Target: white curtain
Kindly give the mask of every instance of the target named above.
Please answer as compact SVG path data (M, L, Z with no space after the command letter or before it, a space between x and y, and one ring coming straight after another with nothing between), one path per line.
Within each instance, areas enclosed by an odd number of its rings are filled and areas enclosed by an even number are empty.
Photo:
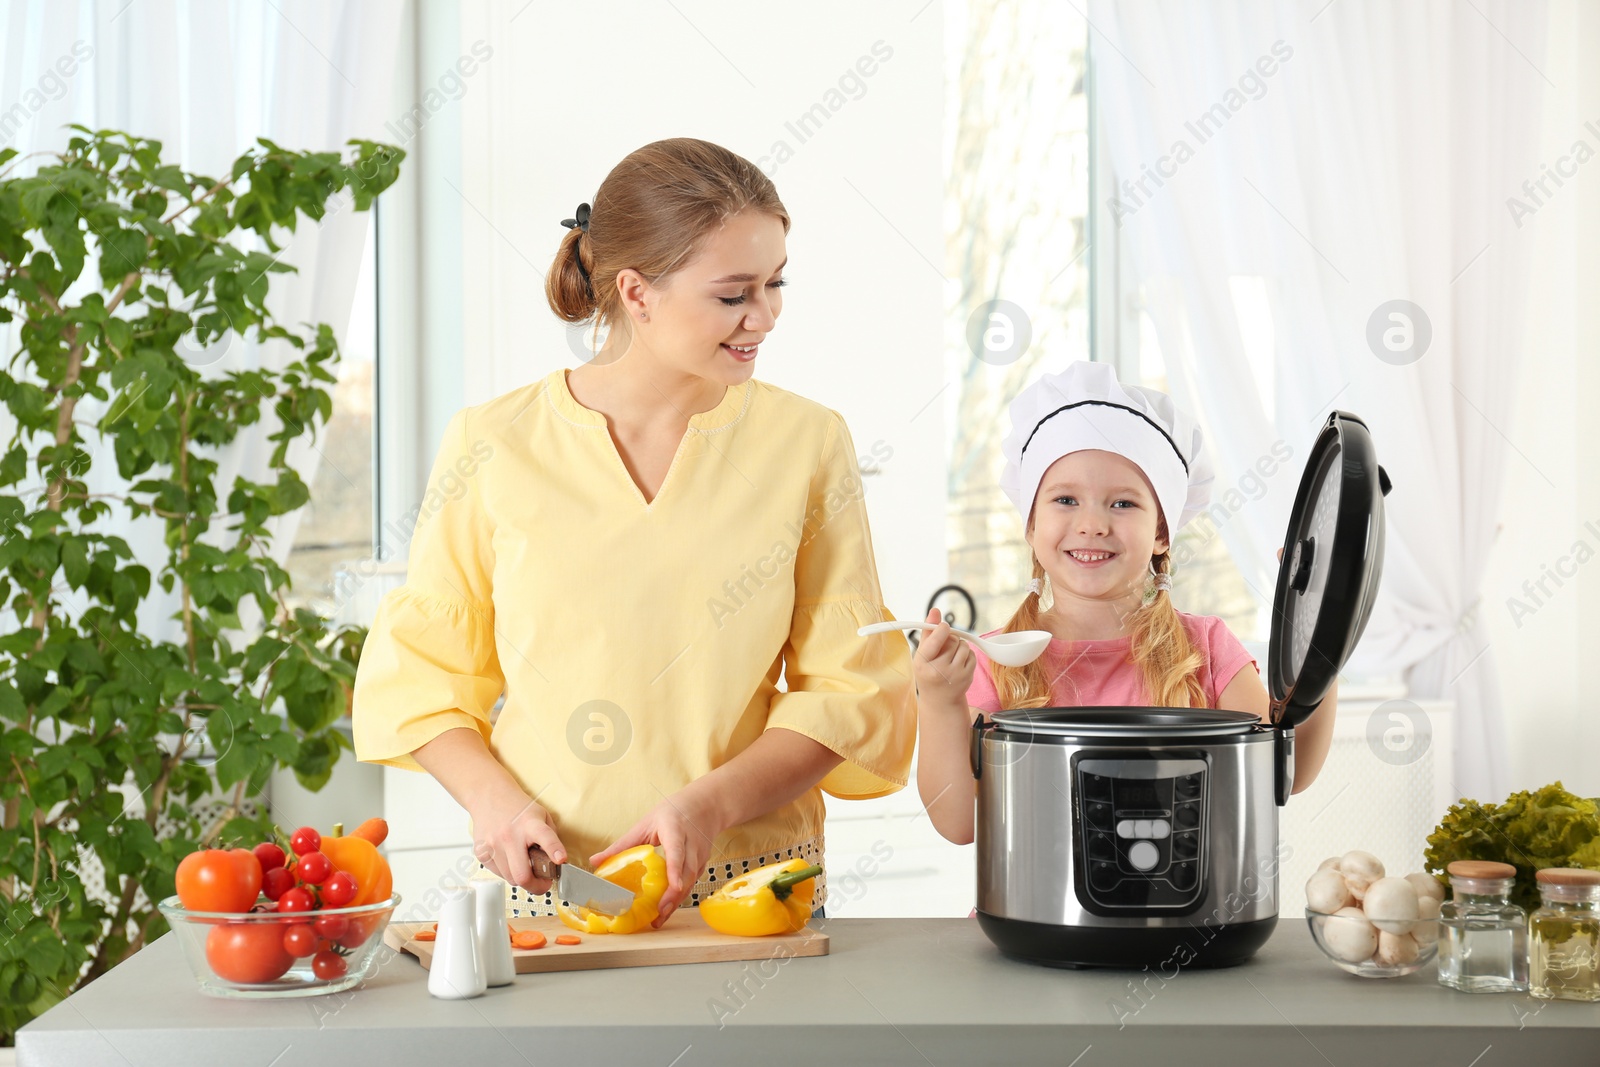
M1114 234L1139 287L1177 396L1202 417L1216 450L1220 489L1236 485L1281 439L1295 455L1261 499L1222 517L1221 532L1248 582L1267 596L1297 481L1320 421L1336 407L1366 419L1395 488L1386 501L1388 544L1381 595L1352 669L1405 677L1411 696L1452 698L1457 708L1453 787L1458 794L1497 800L1507 786L1503 716L1494 659L1477 607L1508 462L1517 476L1540 477L1504 438L1517 385L1529 245L1506 201L1541 172L1533 146L1547 81L1540 68L1546 5L1532 0L1273 2L1214 4L1096 1L1089 6L1097 106L1117 178ZM1374 312L1393 299L1411 301L1426 316L1432 339L1424 352L1398 332L1374 349L1368 338ZM1240 329L1247 296L1270 312L1270 346ZM1410 311L1403 320L1380 315L1380 328L1420 327L1422 317Z
M88 0L12 0L0 10L0 146L27 152L65 148L68 123L120 130L162 141L164 160L208 176L225 177L234 159L264 136L288 149L349 152L344 142L353 137L395 142L387 129L403 5L379 0ZM370 212L354 212L347 199L333 203L320 225L303 219L295 234L276 238L298 273L272 275L269 305L283 324L328 323L341 338L348 326ZM236 475L265 479L276 421L267 409L261 424L247 428L220 459L218 489L224 498ZM298 354L286 346L260 347L235 340L222 352L193 353L194 362L211 370L282 366ZM155 587L140 613L141 630L153 636L171 636L177 625L170 617L176 604ZM160 526L150 521L131 530L129 542L152 569L165 555ZM287 458L309 486L322 459L316 445L302 439ZM90 477L97 491L116 491L119 480L112 457L97 457ZM281 563L293 545L299 514L283 517L275 528L274 552ZM16 348L15 334L0 333L7 355Z

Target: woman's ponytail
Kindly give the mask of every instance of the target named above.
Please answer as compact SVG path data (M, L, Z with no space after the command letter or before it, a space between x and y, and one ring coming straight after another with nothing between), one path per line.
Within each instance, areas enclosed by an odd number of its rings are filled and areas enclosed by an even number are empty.
M561 241L546 279L545 288L548 303L558 318L570 323L583 323L593 317L598 307L597 297L591 282L588 269L581 259L581 242L587 235L582 228L572 227Z

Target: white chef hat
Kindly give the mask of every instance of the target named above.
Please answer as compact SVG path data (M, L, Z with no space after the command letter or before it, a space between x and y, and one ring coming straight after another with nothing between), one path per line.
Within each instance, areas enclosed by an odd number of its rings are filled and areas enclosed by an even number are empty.
M1002 446L1005 463L1000 485L1026 522L1045 471L1058 459L1073 452L1092 449L1116 453L1136 464L1151 482L1172 538L1207 506L1214 477L1198 425L1162 392L1120 383L1112 366L1102 362L1076 361L1061 372L1046 374L1023 390L1010 404L1012 427Z

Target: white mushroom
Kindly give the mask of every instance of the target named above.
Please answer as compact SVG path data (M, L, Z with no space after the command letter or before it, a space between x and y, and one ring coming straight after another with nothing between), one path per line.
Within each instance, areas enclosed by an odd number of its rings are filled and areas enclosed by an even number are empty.
M1342 875L1336 869L1319 869L1307 882L1305 892L1307 907L1314 911L1331 914L1354 903L1353 899Z
M1363 900L1368 886L1385 877L1385 871L1382 863L1373 855L1363 851L1356 850L1347 853L1339 859L1338 868L1344 876L1347 885L1356 900Z
M1419 899L1415 888L1406 878L1386 877L1374 881L1366 888L1362 908L1365 915L1379 930L1398 935L1409 934L1419 916Z
M1339 960L1350 963L1360 963L1370 958L1376 949L1378 941L1378 931L1366 919L1359 908L1345 907L1323 921L1323 941L1329 953Z
M1422 872L1415 872L1406 875L1405 879L1415 887L1419 897L1429 897L1437 903L1442 903L1445 896L1444 886L1434 877Z
M1396 934L1381 929L1378 934L1376 951L1371 961L1379 966L1392 967L1415 963L1419 956L1419 946L1410 934Z
M1340 857L1328 857L1319 864L1317 871L1332 869L1337 870L1340 861Z
M1439 937L1438 917L1440 912L1440 902L1429 896L1419 896L1419 917L1411 932L1412 937L1421 945L1430 945L1436 943Z

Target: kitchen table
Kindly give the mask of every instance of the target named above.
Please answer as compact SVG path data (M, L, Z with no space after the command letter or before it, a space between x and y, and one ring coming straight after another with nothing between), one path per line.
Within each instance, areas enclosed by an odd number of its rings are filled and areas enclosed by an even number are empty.
M1345 975L1317 951L1302 920L1284 919L1257 958L1233 969L1170 972L1076 971L1029 965L999 956L971 919L825 919L832 949L829 956L528 975L472 1001L440 1001L426 994L425 972L414 958L384 951L378 973L350 992L305 999L249 1002L201 996L170 933L28 1025L19 1033L19 1067L152 1067L325 1064L640 1064L675 1067L709 1064L1081 1064L1325 1064L1527 1065L1533 1055L1568 1055L1572 1064L1600 1064L1600 1005L1536 1000L1526 995L1466 995L1437 986L1431 967L1403 979L1371 980Z

